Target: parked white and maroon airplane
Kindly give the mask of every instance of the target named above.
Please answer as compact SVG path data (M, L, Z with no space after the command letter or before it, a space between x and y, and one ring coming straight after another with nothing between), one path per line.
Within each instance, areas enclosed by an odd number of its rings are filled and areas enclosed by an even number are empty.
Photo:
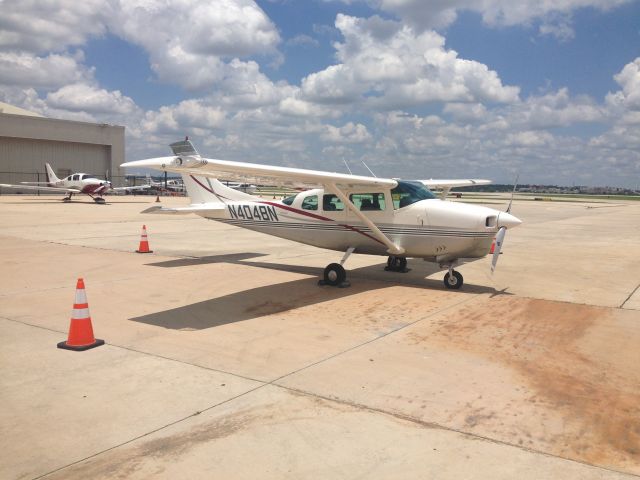
M46 182L23 182L19 185L4 184L0 184L0 187L24 190L37 190L59 192L68 194L63 199L64 202L70 202L73 194L87 194L97 203L104 204L106 200L101 196L112 190L115 191L122 191L143 190L151 187L144 185L133 187L120 187L114 188L110 181L100 179L95 176L84 173L74 173L62 179L57 177L49 163L45 163L47 180Z
M503 212L484 207L446 201L437 198L427 187L432 183L440 188L489 182L473 180L452 180L445 184L436 180L415 181L369 177L202 158L188 139L171 144L174 156L127 162L122 167L149 168L181 174L192 202L189 206L173 208L157 206L147 209L143 213L172 214L194 213L206 218L315 246L345 252L341 261L327 266L324 272L324 283L336 286L344 284L347 274L342 266L352 252L388 256L387 270L405 271L408 257L434 262L447 271L443 283L449 289L459 289L463 283L463 276L454 269L459 264L479 259L493 252L491 271L495 269L507 228L517 227L521 221L507 211ZM312 188L277 202L252 196L225 186L217 178L262 184L289 186L295 188Z

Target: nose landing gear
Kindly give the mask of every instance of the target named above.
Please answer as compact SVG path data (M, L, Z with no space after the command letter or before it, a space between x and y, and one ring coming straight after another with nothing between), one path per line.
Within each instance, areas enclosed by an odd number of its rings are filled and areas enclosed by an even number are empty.
M324 269L323 278L317 282L320 285L324 285L335 286L341 288L349 287L350 283L346 279L346 272L343 266L347 259L354 251L356 247L350 247L345 253L340 263L331 263Z
M451 289L460 289L463 284L463 276L457 271L456 271L451 267L449 272L445 274L444 279L444 284L446 288Z
M324 271L323 278L324 284L331 286L340 286L346 279L346 272L344 268L341 264L335 263L331 263L326 267Z

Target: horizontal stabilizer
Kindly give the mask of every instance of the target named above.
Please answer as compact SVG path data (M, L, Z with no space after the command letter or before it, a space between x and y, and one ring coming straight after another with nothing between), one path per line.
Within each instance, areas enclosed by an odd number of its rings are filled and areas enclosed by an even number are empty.
M207 204L196 205L185 207L167 208L169 207L155 206L151 207L141 212L147 214L189 214L193 213L198 214L203 214L223 211L226 208L224 204L215 205Z

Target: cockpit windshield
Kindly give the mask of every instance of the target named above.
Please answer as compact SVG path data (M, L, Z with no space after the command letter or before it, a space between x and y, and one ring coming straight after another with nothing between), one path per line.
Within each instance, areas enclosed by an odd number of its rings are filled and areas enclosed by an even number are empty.
M391 191L394 207L396 209L402 208L422 200L437 198L427 187L420 182L416 181L402 180L398 180L398 185Z

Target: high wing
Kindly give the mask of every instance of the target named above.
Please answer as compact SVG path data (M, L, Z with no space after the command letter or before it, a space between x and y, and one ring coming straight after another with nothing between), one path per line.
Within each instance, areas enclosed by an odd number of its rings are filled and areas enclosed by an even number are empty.
M431 179L429 180L417 180L426 186L436 188L447 188L460 187L491 184L493 182L491 180L479 179L463 179L443 180L439 179L435 180Z
M56 187L41 186L27 185L18 185L4 184L0 184L0 187L5 188L9 188L25 190L34 190L49 191L65 193L81 193L81 190L72 188Z
M172 157L163 157L129 162L121 165L123 167L150 168L183 174L207 176L246 183L286 186L297 188L316 188L333 184L341 188L378 187L394 188L397 184L396 180L311 170L248 163L204 158L198 156Z
M428 180L417 180L429 188L442 189L441 198L444 200L452 188L457 187L462 187L491 184L492 180L478 179L455 179L451 180L432 179Z

